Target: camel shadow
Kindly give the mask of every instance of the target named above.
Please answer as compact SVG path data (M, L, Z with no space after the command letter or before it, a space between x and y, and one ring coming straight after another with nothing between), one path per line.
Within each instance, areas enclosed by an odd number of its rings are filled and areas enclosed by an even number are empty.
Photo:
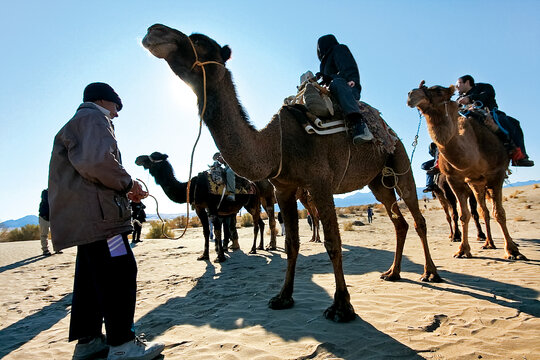
M72 293L66 295L57 301L50 304L44 307L40 310L0 330L0 358L3 358L10 353L26 343L42 332L52 327L59 321L67 316L70 305L71 307Z
M41 255L37 255L29 258L18 261L14 263L10 264L0 267L0 273L17 268L23 266L36 262L43 259L47 258L47 256Z
M296 269L296 284L303 284L295 290L295 304L294 308L278 311L267 308L268 299L280 291L287 262L276 252L261 252L256 255L248 255L238 251L229 254L230 258L222 266L221 272L217 273L212 263L208 262L204 273L193 288L183 297L172 298L140 318L136 324L155 337L178 325L208 326L225 331L253 326L260 326L287 341L297 341L307 336L312 337L322 344L314 352L329 352L333 355L345 359L354 359L365 356L373 350L372 344L380 344L376 351L383 351L382 358L405 354L413 358L421 358L418 353L377 329L359 317L354 322L337 324L325 319L322 314L333 301L324 288L314 282L313 274L332 275L333 269L326 253L304 256L300 252ZM461 287L456 289L425 282L403 279L402 281L488 301L540 317L540 309L537 291L529 288L465 274L441 270L440 275L450 284ZM384 272L393 260L394 252L348 245L344 245L343 262L346 275L360 275L372 272ZM404 256L402 266L404 270L418 274L418 279L423 271L423 264L414 263ZM256 283L253 278L255 271L262 266L266 267L265 271L258 271ZM358 335L353 337L343 337L344 333ZM328 330L322 332L318 330L322 327ZM291 318L297 319L293 324Z

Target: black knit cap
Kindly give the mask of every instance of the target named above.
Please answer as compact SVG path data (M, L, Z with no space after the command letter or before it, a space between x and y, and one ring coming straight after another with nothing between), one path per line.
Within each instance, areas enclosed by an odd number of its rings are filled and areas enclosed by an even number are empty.
M117 112L122 109L122 103L120 98L111 86L105 83L96 82L90 84L84 89L83 96L83 102L92 102L98 100L105 100L110 101L116 103L118 106Z

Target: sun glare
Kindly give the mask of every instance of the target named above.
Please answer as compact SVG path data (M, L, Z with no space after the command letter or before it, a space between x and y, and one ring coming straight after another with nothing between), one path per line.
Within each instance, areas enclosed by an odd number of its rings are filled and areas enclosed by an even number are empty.
M185 110L196 109L197 100L196 96L191 88L182 81L182 80L175 76L171 76L167 82L167 87L174 103L180 107Z

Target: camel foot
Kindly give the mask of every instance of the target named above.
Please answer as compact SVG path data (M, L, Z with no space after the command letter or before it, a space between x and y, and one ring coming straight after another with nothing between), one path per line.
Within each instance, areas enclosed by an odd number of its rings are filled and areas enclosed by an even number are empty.
M496 249L496 246L492 243L490 243L486 242L482 247L482 249Z
M513 253L507 253L505 257L506 259L511 260L528 260L525 256L518 251L514 251Z
M485 234L482 233L477 235L477 240L480 241L485 241L487 238Z
M226 257L223 255L218 255L218 256L214 261L214 263L220 263L226 261Z
M279 310L291 308L294 304L294 299L291 297L283 298L279 295L276 296L269 300L268 304L269 308L270 308L274 310Z
M465 257L468 258L472 258L472 254L468 251L459 250L459 251L454 254L454 257L457 258L461 258Z
M452 241L450 242L461 242L461 238L454 238L450 240Z
M443 282L443 279L436 273L425 272L421 277L420 280L424 282L436 282L438 283Z
M264 246L262 245L261 245L256 248L259 250L264 250Z
M234 246L234 245L229 248L233 251L235 251L240 249L240 246Z
M385 272L380 275L380 278L386 281L399 281L401 278L399 273Z
M339 307L334 303L329 308L325 310L324 314L325 318L335 322L348 322L354 320L356 316L354 309L350 303L343 304L343 306Z
M277 250L277 247L275 246L268 246L266 249L266 251L273 251Z
M198 261L207 260L209 260L209 255L207 254L203 254L197 258Z
M249 254L256 254L257 252L255 248L252 248L249 252Z

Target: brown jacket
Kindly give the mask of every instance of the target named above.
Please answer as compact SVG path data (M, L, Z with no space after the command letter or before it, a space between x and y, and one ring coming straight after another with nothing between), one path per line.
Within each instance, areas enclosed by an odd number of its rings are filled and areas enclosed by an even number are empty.
M82 103L76 113L55 136L49 169L49 196L51 235L54 249L56 251L73 246L81 245L105 239L116 234L132 231L130 219L131 213L126 193L131 189L132 179L122 165L112 124L94 103Z

